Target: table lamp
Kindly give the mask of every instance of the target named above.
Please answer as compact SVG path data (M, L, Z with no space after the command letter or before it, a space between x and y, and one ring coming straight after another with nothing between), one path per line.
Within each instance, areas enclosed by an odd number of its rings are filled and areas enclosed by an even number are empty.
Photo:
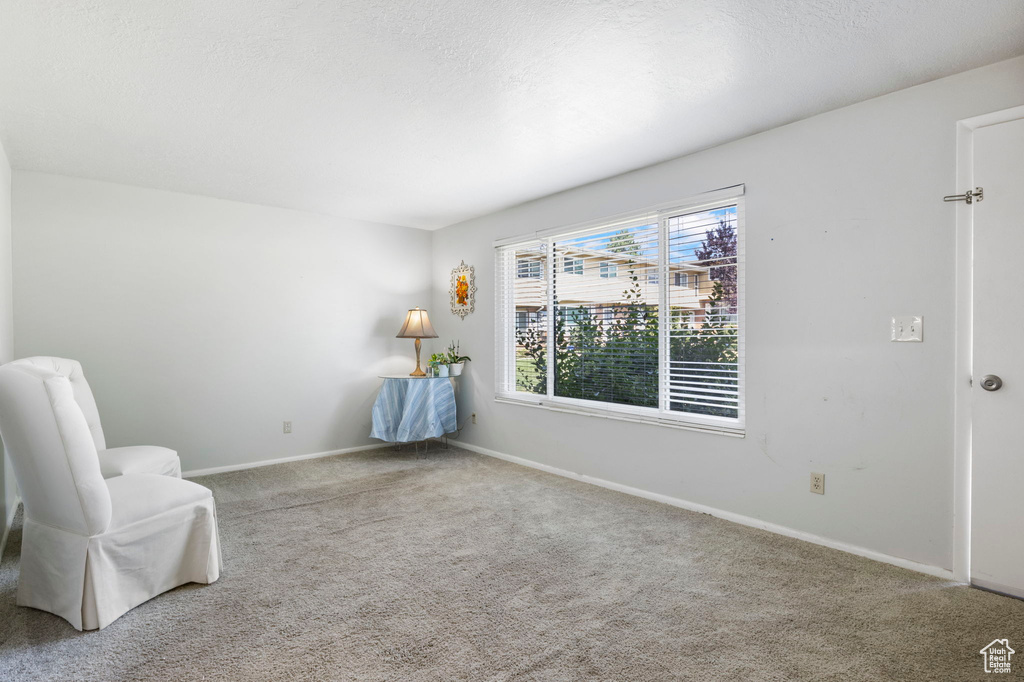
M427 311L417 307L408 311L405 321L396 338L415 338L416 368L409 376L420 377L426 376L424 371L420 367L421 338L437 338L438 334L434 330L428 318Z

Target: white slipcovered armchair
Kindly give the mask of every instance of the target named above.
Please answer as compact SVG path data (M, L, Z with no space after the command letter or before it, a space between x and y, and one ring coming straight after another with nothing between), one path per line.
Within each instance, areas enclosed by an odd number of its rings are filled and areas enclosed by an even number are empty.
M105 481L101 473L94 437L68 376L32 363L10 363L0 368L0 431L21 490L24 506L24 519L17 604L44 610L62 617L78 630L103 628L134 607L170 589L189 582L212 583L219 578L221 562L215 507L210 489L172 476L129 473Z
M110 478L129 473L147 473L181 477L181 469L179 457L175 451L164 447L147 445L107 448L96 403L90 387L85 377L80 362L70 359L42 356L36 356L13 361L10 365L27 365L52 371L69 379L75 399L82 411L90 430L97 452L103 477Z

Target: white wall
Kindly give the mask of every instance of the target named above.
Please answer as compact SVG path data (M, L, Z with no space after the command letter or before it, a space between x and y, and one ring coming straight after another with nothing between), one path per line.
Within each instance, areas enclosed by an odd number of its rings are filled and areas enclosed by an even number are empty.
M473 357L465 383L463 412L476 411L480 421L462 434L466 442L554 467L736 513L936 567L952 568L953 415L955 208L941 197L966 188L955 186L955 121L1024 103L1024 58L1018 58L841 109L723 146L570 191L441 230L434 234L434 308L447 305L448 273L463 259L477 268L477 311L463 322L450 316L437 317L439 334L462 338L464 351ZM739 439L494 403L494 240L621 213L740 183L746 183L747 249L747 437ZM924 344L896 344L888 341L891 315L924 315ZM826 473L826 496L808 493L810 471Z
M331 450L370 443L370 410L379 384L378 373L411 370L413 341L394 338L409 307L429 305L431 234L419 230L343 220L315 214L15 170L13 185L15 348L16 356L51 355L80 359L95 394L109 446L158 443L178 450L186 471ZM283 420L293 420L293 434L282 434Z
M12 283L11 186L11 169L2 144L0 144L0 364L13 360L13 306ZM5 453L0 468L0 509L2 509L4 525L0 529L0 536L4 536L4 532L11 520L16 496L15 476ZM0 453L4 449L0 443Z

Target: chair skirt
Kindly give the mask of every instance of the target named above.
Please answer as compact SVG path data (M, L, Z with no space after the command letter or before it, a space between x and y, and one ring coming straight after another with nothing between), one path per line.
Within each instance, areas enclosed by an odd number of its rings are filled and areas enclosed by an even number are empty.
M62 617L78 630L102 629L134 607L164 592L189 582L212 583L218 579L222 564L214 499L210 496L132 522L91 537L87 537L36 522L26 517L24 523L17 604L43 610Z

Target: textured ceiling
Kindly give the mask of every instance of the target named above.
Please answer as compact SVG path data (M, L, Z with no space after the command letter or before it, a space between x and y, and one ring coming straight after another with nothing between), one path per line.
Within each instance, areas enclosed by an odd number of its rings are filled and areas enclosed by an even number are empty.
M697 150L867 98L1024 53L1024 4L1019 0L770 0L518 0L0 0L0 123L11 166L417 227L434 228Z

